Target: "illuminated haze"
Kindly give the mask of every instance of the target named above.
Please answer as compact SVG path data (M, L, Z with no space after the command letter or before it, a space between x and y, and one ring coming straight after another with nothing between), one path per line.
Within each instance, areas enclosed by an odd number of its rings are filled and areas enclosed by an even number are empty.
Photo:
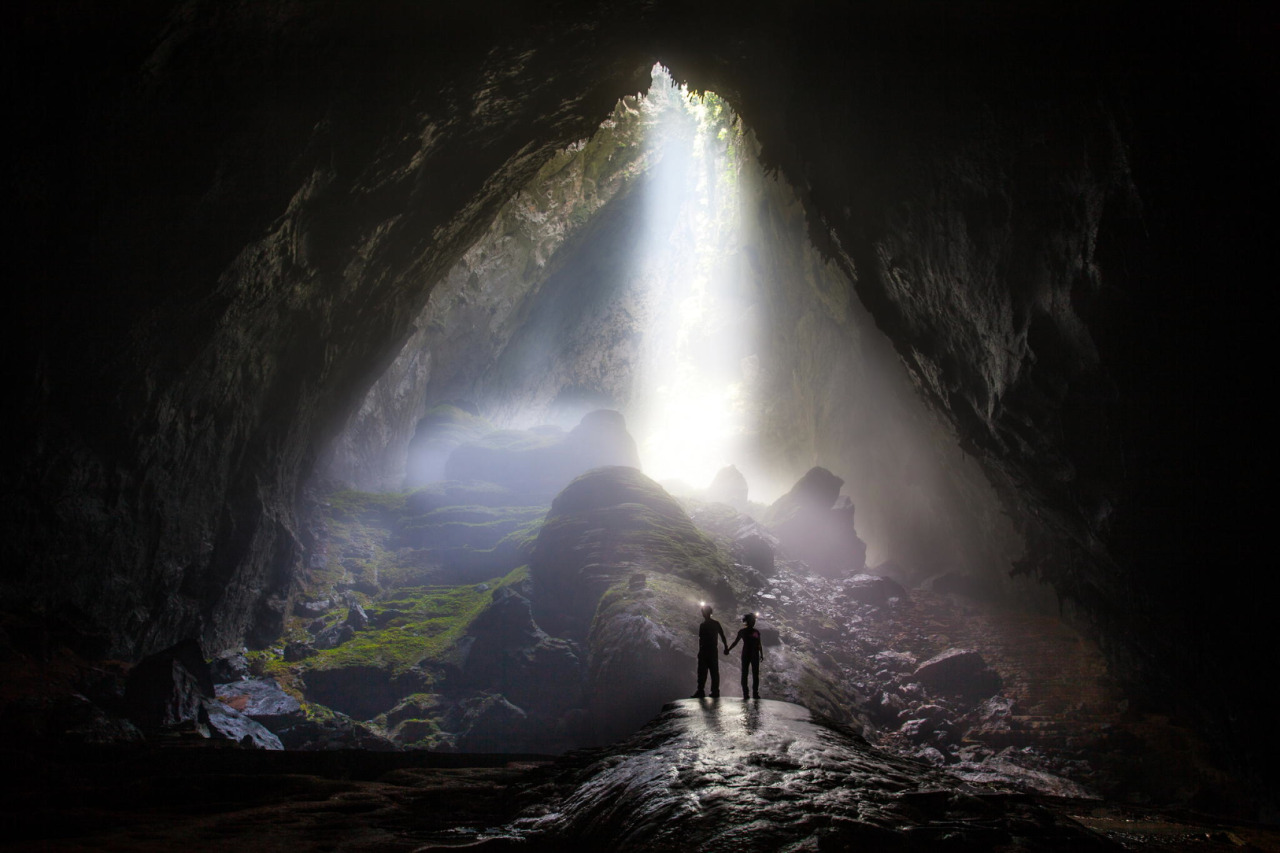
M646 144L654 146L657 156L644 189L644 228L633 254L644 289L642 302L649 311L632 399L625 412L647 474L660 481L678 480L697 488L706 487L719 469L742 461L755 430L749 396L755 372L757 337L749 295L738 270L741 216L739 191L741 127L724 102L712 93L697 95L673 86L664 70L655 67L654 84L644 104L654 115L646 125Z

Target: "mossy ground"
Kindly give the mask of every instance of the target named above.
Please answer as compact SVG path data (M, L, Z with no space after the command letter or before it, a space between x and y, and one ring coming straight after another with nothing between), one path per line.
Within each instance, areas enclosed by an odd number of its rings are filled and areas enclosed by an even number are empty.
M396 493L370 493L351 490L334 491L319 502L322 559L314 560L302 577L302 589L295 600L328 605L321 613L292 610L277 641L249 656L255 671L275 678L288 693L305 702L305 672L367 666L385 671L390 679L418 666L422 678L432 679L475 617L488 605L495 587L518 582L529 576L523 565L547 507L441 506L451 491L467 497L487 494L473 483L451 490L443 483L436 487ZM311 645L318 634L343 622L352 603L362 605L370 619L369 626L335 648L316 651L300 661L286 661L283 653L288 644ZM323 706L307 703L318 715L326 712ZM453 582L466 573L465 582Z
M393 675L399 674L418 664L439 659L457 640L490 599L489 590L470 585L459 587L418 587L395 590L394 598L383 600L366 608L372 622L383 626L357 632L354 638L333 649L321 651L304 662L305 669L329 669L353 666L368 666L382 669Z
M438 671L473 621L488 605L496 588L520 582L528 577L528 568L521 566L500 578L495 578L486 583L455 586L429 586L401 588L365 606L371 625L337 648L321 650L301 661L285 661L281 647L251 653L251 663L264 674L275 678L289 692L301 699L306 699L299 683L308 671L363 667L384 670L390 679L418 666L427 674ZM329 614L325 622L333 624L344 619L344 611Z

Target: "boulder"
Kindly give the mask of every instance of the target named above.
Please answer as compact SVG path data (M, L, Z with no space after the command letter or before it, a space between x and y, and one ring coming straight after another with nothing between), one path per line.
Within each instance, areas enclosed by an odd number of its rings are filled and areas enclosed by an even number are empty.
M474 620L468 630L470 641L463 669L463 685L497 690L525 709L558 713L576 704L581 696L581 667L573 644L561 639L551 637L534 625L529 600L505 586L494 591L491 605Z
M384 715L378 718L377 723L390 734L394 742L403 747L436 751L451 751L456 748L453 735L443 730L442 723L452 704L443 695L419 693L408 696Z
M1015 733L1014 704L1012 699L999 695L989 697L967 715L962 722L965 727L964 735L966 739L980 740L990 744L1004 746L1012 742Z
M842 582L838 599L877 606L882 606L888 602L890 598L900 598L906 596L906 590L893 579L866 574L857 574Z
M277 734L285 749L308 751L343 750L356 749L372 751L396 751L397 744L381 735L368 726L358 722L339 712L327 711L321 715L305 718L290 726L281 730Z
M295 602L293 609L295 615L305 618L313 618L321 616L329 610L333 605L333 600L327 599L321 599Z
M991 670L978 652L967 649L950 649L922 663L915 671L914 677L935 694L960 696L972 700L990 696L1000 690L1002 682L998 674Z
M752 531L747 533L734 541L733 546L733 555L735 560L752 568L762 575L766 575L773 572L775 567L775 553L774 548L776 541L772 537Z
M799 508L826 510L833 508L838 500L844 480L828 470L816 465L800 478L788 493L779 499L770 509L771 513L788 513Z
M362 606L358 603L353 603L349 609L348 615L344 624L351 627L355 631L363 630L368 627L369 622L369 618Z
M315 637L314 648L318 650L333 649L353 638L355 633L351 626L344 622L325 629Z
M484 753L521 751L528 737L526 726L528 718L525 712L500 695L485 695L464 703L461 730L457 738L457 746L460 752Z
M727 504L738 509L746 508L748 501L748 484L745 478L735 466L730 465L717 472L706 492L708 500Z
M280 750L284 748L278 737L262 725L231 707L219 701L211 699L203 699L200 705L199 720L211 738L234 741L243 747L261 749Z
M866 545L857 535L854 524L854 508L851 502L844 501L837 505L842 479L823 468L815 467L805 474L788 493L777 500L765 513L764 520L769 529L779 539L786 555L806 562L815 574L832 577L851 572L861 572L865 567Z
M610 586L638 572L648 575L669 574L689 580L721 605L737 599L730 580L734 568L722 550L696 528L681 506L655 482L632 467L599 468L575 480L556 497L533 546L529 564L534 588L533 615L538 625L554 635L577 639L585 637L602 594Z
M286 692L272 678L250 678L217 686L216 698L226 705L263 725L273 732L298 723L304 716L300 703Z
M316 654L317 650L313 644L303 642L291 641L284 647L283 654L284 660L288 662L298 662Z
M199 717L202 701L212 697L214 689L211 673L196 640L185 640L172 647L142 660L130 672L126 683L125 702L129 718L144 730L165 728L196 721Z
M210 662L210 671L212 679L215 685L241 680L251 676L248 660L242 651L233 649L223 652Z

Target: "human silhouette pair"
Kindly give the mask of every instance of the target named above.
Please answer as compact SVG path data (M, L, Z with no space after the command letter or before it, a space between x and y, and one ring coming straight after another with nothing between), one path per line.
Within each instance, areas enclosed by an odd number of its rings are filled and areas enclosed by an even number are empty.
M744 614L743 619L745 626L738 632L732 645L728 643L721 623L712 618L713 606L703 603L700 609L704 620L699 626L699 646L697 664L697 688L692 698L706 698L706 681L710 675L710 698L719 698L719 668L716 647L718 638L726 656L741 642L743 646L742 655L742 689L744 698L759 698L759 665L762 658L762 645L760 632L755 627L756 615L752 613ZM751 676L748 691L749 671Z

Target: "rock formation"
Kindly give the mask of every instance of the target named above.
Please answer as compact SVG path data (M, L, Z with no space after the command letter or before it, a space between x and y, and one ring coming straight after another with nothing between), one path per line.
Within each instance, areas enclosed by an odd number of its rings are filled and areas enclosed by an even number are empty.
M866 566L866 545L858 536L854 524L854 506L848 501L838 502L843 480L822 467L815 467L806 473L791 490L770 506L764 516L766 524L793 558L804 560L815 572L827 576L859 572Z

